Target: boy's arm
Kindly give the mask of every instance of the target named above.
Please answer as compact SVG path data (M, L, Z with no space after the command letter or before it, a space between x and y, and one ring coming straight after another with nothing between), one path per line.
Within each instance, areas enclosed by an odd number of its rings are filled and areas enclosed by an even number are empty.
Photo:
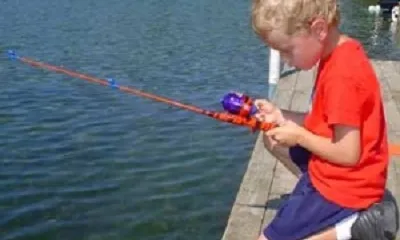
M313 133L305 129L300 135L298 140L298 144L324 159L335 164L346 166L353 166L357 164L359 160L361 150L360 143L360 132L358 128L342 125L334 125L334 135L333 139L331 139L313 134Z
M290 120L293 122L294 122L300 126L303 126L304 124L304 120L306 115L307 114L302 112L298 112L287 110L281 109L282 114L285 119Z
M362 146L360 128L362 120L363 111L374 104L373 97L376 91L379 91L376 79L366 79L359 70L351 74L348 73L344 74L338 71L335 74L326 79L320 89L323 93L323 99L320 95L319 101L323 106L324 119L332 130L333 133L331 138L316 135L309 131L304 129L298 140L299 144L303 146L326 161L336 164L349 167L357 164L360 158Z

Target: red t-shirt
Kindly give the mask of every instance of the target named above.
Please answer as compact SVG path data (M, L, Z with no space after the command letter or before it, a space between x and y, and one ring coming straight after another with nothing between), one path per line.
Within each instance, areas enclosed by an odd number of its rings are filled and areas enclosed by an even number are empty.
M359 128L361 133L361 156L356 166L350 167L337 165L312 154L309 165L309 172L311 181L316 189L329 200L341 206L356 209L363 209L380 200L383 196L387 177L388 153L387 133L384 112L379 83L371 65L361 45L355 40L349 40L339 45L328 57L321 61L314 89L312 107L305 120L305 128L318 135L333 138L334 124L340 124Z

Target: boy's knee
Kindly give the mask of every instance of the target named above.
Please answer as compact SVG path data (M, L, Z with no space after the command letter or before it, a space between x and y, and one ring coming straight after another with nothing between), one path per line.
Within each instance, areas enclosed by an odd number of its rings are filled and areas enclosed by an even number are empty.
M290 158L289 152L289 148L287 147L280 146L278 145L272 146L272 143L270 139L265 135L263 135L263 142L266 149L271 153L276 156L284 158Z
M265 234L261 234L258 239L259 240L269 240L263 235Z
M263 137L263 143L265 147L268 151L272 151L272 143L268 137L264 134L262 135Z
M300 177L302 173L301 169L294 163L291 157L289 152L289 148L287 147L276 145L273 148L271 142L268 138L268 137L264 135L263 138L264 145L267 150L276 158L292 173L297 177Z

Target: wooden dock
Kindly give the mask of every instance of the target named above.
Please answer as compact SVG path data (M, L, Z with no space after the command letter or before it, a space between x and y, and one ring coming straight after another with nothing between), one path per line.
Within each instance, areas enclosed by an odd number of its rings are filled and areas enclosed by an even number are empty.
M296 182L296 178L277 161L263 146L261 134L257 140L245 174L233 205L222 240L256 240L264 227L268 224L275 214L281 198L285 194L290 193ZM370 60L380 80L384 100L386 116L388 124L389 141L399 143L400 137L400 62L386 61ZM278 106L282 108L298 111L306 111L308 107L312 87L314 78L315 70L305 71L296 72L280 79L273 101ZM393 156L391 159L387 187L396 198L400 206L400 156ZM398 234L397 240L400 240L400 235Z

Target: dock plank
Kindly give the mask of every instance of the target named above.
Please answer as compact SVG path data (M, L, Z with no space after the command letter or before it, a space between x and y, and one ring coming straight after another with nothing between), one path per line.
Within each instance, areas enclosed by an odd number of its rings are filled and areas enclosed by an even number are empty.
M263 219L265 201L268 197L270 187L275 166L269 166L270 163L264 160L269 153L261 146L262 142L257 140L251 159L249 163L247 172L245 174L236 199L234 203L228 223L222 239L236 240L243 239L257 239L260 227L262 217ZM265 171L258 171L262 169Z
M378 61L372 63L380 79L383 86L385 112L387 120L390 125L388 132L389 138L390 143L400 144L400 130L399 132L400 124L400 99L395 95L400 93L399 92L394 82L398 81L395 76L400 76L400 65L398 62L386 61L388 62ZM387 187L392 193L395 197L400 203L400 156L391 156L390 161L389 170L387 183Z

